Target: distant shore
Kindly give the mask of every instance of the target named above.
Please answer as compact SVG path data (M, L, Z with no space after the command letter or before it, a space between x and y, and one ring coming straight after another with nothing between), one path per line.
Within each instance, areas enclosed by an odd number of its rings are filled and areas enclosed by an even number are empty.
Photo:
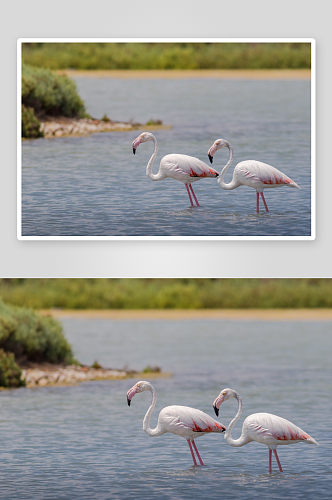
M66 70L57 70L56 73L70 77L78 77L109 78L132 79L136 78L141 79L156 79L160 78L167 79L194 78L217 79L291 79L310 80L311 76L311 69L271 69L243 70L239 69L229 70L80 70L68 69Z
M226 320L251 321L332 321L332 309L325 309L320 309L221 309L177 310L178 309L130 310L109 310L105 309L101 310L72 310L58 309L44 310L38 311L44 315L51 315L60 319L65 317L91 319L136 320L188 320L215 319Z

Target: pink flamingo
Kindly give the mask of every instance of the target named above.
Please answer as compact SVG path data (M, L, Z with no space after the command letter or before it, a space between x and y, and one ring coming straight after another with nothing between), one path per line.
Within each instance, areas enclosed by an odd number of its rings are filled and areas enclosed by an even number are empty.
M193 190L191 183L199 180L205 177L218 177L219 173L197 158L181 154L170 154L163 157L160 163L159 173L155 174L152 173L152 166L158 151L158 146L157 141L153 134L148 132L144 132L133 141L133 153L135 154L137 148L142 142L153 141L154 145L154 151L149 161L146 169L146 173L149 178L154 181L158 181L169 177L180 181L184 183L186 187L192 208L194 205L190 192L191 191L197 206L200 206Z
M233 159L233 150L229 143L223 139L217 139L208 151L208 156L212 164L213 161L213 157L216 151L224 147L228 147L230 154L229 161L222 170L219 177L218 182L222 189L227 190L232 190L242 185L245 185L254 188L256 191L256 212L259 213L259 194L261 195L266 211L269 212L263 192L264 188L274 188L282 186L287 186L300 189L300 187L292 180L283 173L272 166L255 160L249 160L243 161L237 164L234 170L232 181L227 185L224 181L224 177L227 170L231 164Z
M182 406L169 406L162 409L159 415L157 427L151 430L150 423L150 418L156 403L156 392L153 386L148 381L138 381L127 393L127 400L129 407L134 394L149 390L152 394L152 399L151 404L143 420L143 429L150 437L159 436L165 433L172 433L181 436L187 440L195 467L197 464L192 445L193 445L199 461L202 466L204 465L196 446L194 439L208 433L223 433L227 428L219 423L211 417L198 409Z
M224 436L229 445L235 447L240 447L254 441L267 445L269 449L269 473L272 473L272 450L273 450L280 472L283 472L276 449L278 445L286 445L301 442L319 445L314 439L300 428L291 422L285 419L275 415L267 413L258 413L248 416L243 423L242 433L240 438L235 441L232 437L232 429L242 413L242 401L238 393L232 389L226 388L219 395L213 403L213 407L217 416L219 415L219 408L223 402L233 397L237 399L238 403L238 411L236 415L229 425L228 429Z

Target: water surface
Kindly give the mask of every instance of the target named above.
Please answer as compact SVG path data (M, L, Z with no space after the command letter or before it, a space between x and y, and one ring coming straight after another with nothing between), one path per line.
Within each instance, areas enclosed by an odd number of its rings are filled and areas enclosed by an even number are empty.
M161 366L164 371L173 371L173 378L151 380L157 392L157 404L151 419L151 426L156 426L158 413L165 405L178 404L199 408L213 417L212 402L223 387L235 388L243 398L244 411L233 431L233 437L239 437L244 418L252 413L264 411L283 416L301 427L316 439L320 446L297 444L279 447L278 452L285 473L280 474L274 460L272 474L268 474L268 450L263 444L251 443L241 448L231 448L220 435L203 436L195 441L206 466L194 468L186 440L170 434L154 438L147 436L142 429L142 421L150 403L150 393L135 395L130 408L126 402L126 392L137 380L89 382L76 386L10 390L0 392L1 414L0 422L2 439L0 461L1 499L47 499L183 499L220 498L229 499L268 498L329 499L332 485L330 416L331 412L331 322L286 322L198 320L137 320L79 319L65 318L62 322L76 355L82 362L90 364L97 359L101 364L111 367L141 369L148 364ZM221 405L219 420L227 426L237 411L236 400L230 400Z
M217 138L227 139L234 148L234 161L226 175L226 182L230 182L234 166L241 160L255 159L272 165L287 174L300 185L301 190L284 187L264 190L270 213L266 213L262 204L260 213L256 215L256 191L243 185L232 191L223 191L214 179L203 179L192 184L201 207L191 208L184 184L172 179L153 182L144 173L153 150L152 142L141 144L133 157L131 142L139 135L139 131L92 134L88 137L42 139L26 141L22 144L22 236L307 236L311 235L310 85L310 81L292 80L267 80L145 79L77 78L78 91L86 103L87 112L100 119L105 113L112 119L144 123L151 118L158 119L174 127L170 130L160 130L155 132L159 145L159 151L153 169L157 173L161 158L168 153L180 153L197 157L208 164L207 151ZM216 153L213 165L219 172L228 160L228 151L223 149Z

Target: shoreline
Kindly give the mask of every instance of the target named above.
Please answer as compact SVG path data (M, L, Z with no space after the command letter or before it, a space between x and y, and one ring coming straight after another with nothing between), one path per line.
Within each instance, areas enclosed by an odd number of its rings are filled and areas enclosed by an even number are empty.
M255 70L251 69L213 70L83 70L67 69L65 70L57 70L56 73L60 75L65 75L72 78L73 77L113 78L126 79L172 79L193 78L216 79L294 79L311 79L311 69L259 69Z
M158 378L165 378L172 377L172 373L157 371L152 371L146 372L131 370L103 368L104 367L97 368L75 365L53 365L49 363L33 363L34 366L29 368L22 368L22 380L26 381L26 388L36 387L67 386L76 385L82 382L98 381L105 380L120 380L136 378L137 379L143 379L146 377L153 379ZM0 389L11 389L11 387L4 387Z
M48 117L47 119L40 119L41 124L40 128L44 133L44 138L69 137L81 137L89 135L93 133L110 132L126 132L136 130L150 130L169 129L173 127L170 125L157 124L155 125L145 125L137 123L133 123L114 121L111 120L107 121L96 119L92 119L82 118L82 119L62 117L56 117L52 118Z
M178 310L174 309L166 310L129 310L124 309L118 310L113 309L109 310L105 309L101 310L75 310L55 309L43 310L37 311L43 315L50 315L56 318L110 319L115 320L196 320L209 319L213 320L262 321L332 321L332 309L325 309L223 309Z

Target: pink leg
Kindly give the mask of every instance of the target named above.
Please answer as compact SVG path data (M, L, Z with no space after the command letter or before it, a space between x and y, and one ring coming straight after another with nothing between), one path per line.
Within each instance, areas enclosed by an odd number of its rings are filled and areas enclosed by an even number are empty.
M195 466L197 466L196 458L195 457L191 444L190 440L188 439L187 441L192 455L193 461Z
M260 193L266 210L266 212L269 212L266 202L264 196L263 192Z
M259 213L259 194L257 191L256 196L256 212Z
M201 465L203 466L204 464L201 458L195 443L193 439L192 444L193 446L196 452L196 453Z
M269 449L269 473L272 473L272 450Z
M280 463L279 458L277 454L277 451L275 450L273 450L275 456L280 472L283 472L283 470Z
M196 202L197 206L200 206L194 192L191 184L189 184L189 186L193 195L194 198Z
M185 184L188 194L191 204L192 208L194 206L191 196L189 189L187 184Z

